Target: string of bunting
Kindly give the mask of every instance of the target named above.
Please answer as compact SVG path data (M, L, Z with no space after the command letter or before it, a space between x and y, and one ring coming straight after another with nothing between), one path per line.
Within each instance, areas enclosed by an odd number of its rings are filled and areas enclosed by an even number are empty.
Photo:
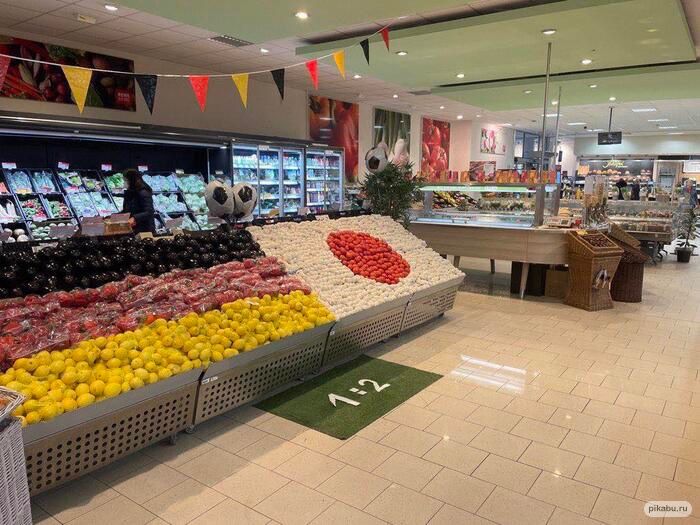
M232 78L244 108L248 106L249 76L270 73L283 101L285 94L285 70L305 65L315 90L319 85L318 61L332 57L341 78L346 79L345 58L346 50L359 45L369 66L370 63L370 39L380 33L387 50L391 50L388 24L374 33L354 44L317 58L271 70L263 70L232 74L215 74L205 75L183 74L148 74L73 66L35 59L29 59L0 53L0 90L4 84L5 78L12 59L28 62L61 67L80 113L83 113L93 72L133 76L142 94L150 113L153 114L159 78L187 78L201 111L205 112L210 78Z

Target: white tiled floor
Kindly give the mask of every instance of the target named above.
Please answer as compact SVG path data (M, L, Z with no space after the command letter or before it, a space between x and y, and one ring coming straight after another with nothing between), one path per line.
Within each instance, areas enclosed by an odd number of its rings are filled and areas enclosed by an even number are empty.
M695 519L666 520L666 524L700 523L700 260L686 266L670 261L647 269L643 304L616 304L615 310L587 313L556 302L460 293L454 310L440 320L372 350L370 355L446 375L440 381L344 442L248 407L201 425L192 436L182 436L176 446L157 444L102 470L33 499L35 523L108 524L184 523L207 524L466 524L619 524L662 523L643 516L643 503L648 500L690 500L695 510Z

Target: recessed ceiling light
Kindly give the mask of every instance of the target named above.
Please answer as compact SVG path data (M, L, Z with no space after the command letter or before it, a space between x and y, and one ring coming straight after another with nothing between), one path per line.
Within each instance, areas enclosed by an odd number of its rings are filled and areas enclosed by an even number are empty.
M265 54L269 53L269 50L265 48L260 48L260 52L263 54Z
M462 120L464 118L463 115L457 115L457 119L460 120Z
M567 125L572 126L584 125L588 124L585 122L572 122L567 124Z
M545 115L548 118L552 118L557 117L557 113L549 113ZM564 115L560 115L558 116L562 116ZM542 114L541 116L543 116Z
M683 135L683 132L671 132L669 133L667 134L669 135Z
M676 129L679 127L677 126L658 126L658 129Z
M556 33L556 29L550 28L552 29L546 29L542 30L542 33L547 36L548 36L552 35Z
M118 11L118 7L114 5L110 4L105 4L104 7L107 10L111 12L115 12Z
M301 20L307 20L309 17L308 13L304 11L299 11L295 13L295 17Z
M353 75L354 80L355 79L359 79L363 77L362 76L358 74L357 74Z
M553 106L557 106L558 105L558 101L554 100L556 101L552 101L551 103Z
M406 56L408 53L407 52L402 50L403 51L399 51L395 53L399 56Z
M658 31L658 29L654 28L651 28L647 29L647 32L650 33L654 33Z
M462 79L466 76L465 75L464 73L458 73L456 76L457 78Z
M512 127L512 124L510 123L503 123L502 126L508 127Z
M588 65L592 63L593 61L594 60L587 58L585 58L581 60L581 64L586 65Z
M593 89L598 87L597 84L592 84L588 86L590 87L588 88L593 88Z
M533 91L529 89L525 90L522 92L525 94L531 94Z
M399 98L398 94L393 94L393 98L395 99Z
M443 106L442 104L439 108L439 109L444 110L445 108L444 104Z
M648 122L667 122L670 120L666 118L658 118L656 119L648 119Z
M597 132L602 132L606 130L599 128L595 128L597 129L593 129L590 131Z
M633 112L637 113L656 112L656 108L633 108L632 111Z
M609 101L613 102L617 100L616 97L612 96L610 98L609 96Z
M480 118L483 116L481 114L477 114L476 117L476 118Z

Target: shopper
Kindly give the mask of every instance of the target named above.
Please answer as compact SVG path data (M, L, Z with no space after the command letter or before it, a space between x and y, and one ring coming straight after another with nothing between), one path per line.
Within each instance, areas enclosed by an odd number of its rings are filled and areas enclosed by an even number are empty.
M635 201L639 201L640 199L640 190L641 192L640 178L638 177L636 178L635 178L631 186L631 200Z
M685 183L684 192L688 200L689 205L693 208L698 207L698 193L696 187L695 181L691 179L687 179Z
M129 213L131 216L129 221L135 233L141 233L148 232L155 233L155 216L153 200L153 192L151 188L143 179L142 175L138 170L130 169L125 172L126 188L124 195L123 213Z

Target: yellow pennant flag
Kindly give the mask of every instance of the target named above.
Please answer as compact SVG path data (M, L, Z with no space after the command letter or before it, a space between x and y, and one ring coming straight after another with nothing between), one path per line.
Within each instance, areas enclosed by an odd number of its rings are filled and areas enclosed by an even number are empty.
M236 74L232 75L233 82L234 82L238 90L240 97L245 108L247 108L248 92L248 86L249 74L245 73L241 74Z
M81 114L83 112L87 95L90 85L93 70L80 67L62 65L61 67L71 89L73 97L78 107Z
M344 79L346 78L345 67L345 50L341 50L333 53L333 57L336 65L341 75Z

